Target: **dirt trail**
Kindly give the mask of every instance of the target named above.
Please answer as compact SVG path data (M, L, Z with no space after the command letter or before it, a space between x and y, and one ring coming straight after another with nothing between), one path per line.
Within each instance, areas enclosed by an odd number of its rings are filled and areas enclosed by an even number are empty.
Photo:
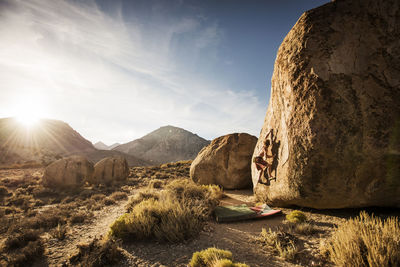
M103 236L107 234L110 225L121 215L125 213L125 206L128 201L124 200L125 201L120 201L115 205L105 207L101 210L94 212L94 216L89 223L81 224L77 224L70 227L67 232L67 237L61 241L46 234L46 238L48 238L46 252L47 262L43 265L52 266L60 266L68 262L69 257L76 251L78 244L84 243L88 243L97 237Z
M226 223L220 224L213 221L208 222L198 237L192 240L182 243L175 244L154 242L155 241L140 241L129 243L124 243L123 247L125 258L118 266L140 266L144 267L151 266L187 266L193 253L197 251L211 247L215 247L230 250L233 254L236 261L243 262L253 267L262 266L282 266L283 263L274 259L269 252L263 250L255 240L263 228L273 228L281 224L283 217L278 215L270 218L232 223ZM47 234L48 239L46 253L47 261L41 265L50 266L62 266L77 249L77 245L81 243L88 243L95 238L107 234L110 225L121 215L125 212L125 206L128 201L122 201L115 205L106 207L99 211L94 212L94 216L89 223L70 226L66 239L62 241L56 239ZM226 197L221 201L221 205L254 204L253 193L248 190L225 191ZM289 266L286 261L284 266Z
M273 228L281 224L283 217L278 215L268 218L256 220L251 220L233 223L217 223L213 221L208 222L203 230L197 238L180 244L172 244L152 242L136 242L123 245L127 259L123 262L123 266L137 266L141 267L150 266L158 267L165 266L178 266L182 267L186 266L190 260L193 253L211 247L215 247L229 250L233 253L235 261L247 263L250 267L265 266L291 266L291 263L277 261L268 252L263 250L255 240L263 228ZM253 193L249 190L236 190L224 192L228 196L221 201L221 205L254 204Z

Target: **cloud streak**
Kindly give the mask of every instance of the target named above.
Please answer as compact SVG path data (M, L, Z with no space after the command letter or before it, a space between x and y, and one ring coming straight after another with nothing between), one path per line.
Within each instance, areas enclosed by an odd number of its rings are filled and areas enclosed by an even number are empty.
M30 101L24 96L34 94L41 99L44 116L64 120L91 141L101 140L107 143L126 142L139 137L163 125L170 124L184 128L210 139L232 132L248 132L258 135L266 107L262 105L251 87L236 91L229 87L226 82L199 75L197 60L205 56L210 62L218 60L218 47L224 36L216 21L208 21L203 16L192 17L178 16L174 18L168 17L168 23L161 23L166 15L153 8L153 18L150 22L140 23L123 15L122 5L111 14L104 11L93 1L4 1L0 9L0 82L2 86L0 93L1 117L12 115L13 106L19 101Z

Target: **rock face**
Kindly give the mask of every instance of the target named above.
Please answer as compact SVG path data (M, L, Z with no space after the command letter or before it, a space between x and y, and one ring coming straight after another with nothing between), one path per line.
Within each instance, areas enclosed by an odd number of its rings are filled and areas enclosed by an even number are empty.
M116 147L112 150L123 152L145 160L153 164L158 164L183 160L190 160L194 159L200 150L210 142L202 138L197 135L178 127L170 126L164 126L152 132L141 138Z
M122 157L109 157L103 159L94 165L94 173L92 177L89 181L94 184L110 184L114 181L121 181L126 180L129 174L129 170L127 161Z
M251 187L251 157L257 141L257 137L244 133L235 133L216 138L207 146L201 150L191 165L190 172L191 179L200 184L215 184L220 185L227 189L239 189Z
M84 184L84 182L92 176L93 172L93 164L87 160L83 157L79 156L71 156L73 157L64 158L56 161L47 166L44 173L43 180L44 185L49 187L64 188L69 188L78 187Z
M253 185L257 195L274 205L296 205L317 208L334 208L376 206L400 206L400 40L400 2L396 0L375 1L371 0L337 0L303 14L284 40L279 49L273 73L271 96L263 127L253 156L257 155L262 147L262 142L270 129L274 130L272 152L277 154L274 159L272 176L276 176L276 181L272 180L270 186L257 184L258 173L253 163L252 170Z

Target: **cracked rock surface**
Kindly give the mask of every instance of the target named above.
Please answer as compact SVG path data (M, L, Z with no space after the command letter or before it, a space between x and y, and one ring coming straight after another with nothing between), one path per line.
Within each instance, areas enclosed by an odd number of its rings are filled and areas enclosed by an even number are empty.
M258 155L262 147L262 142L269 131L273 129L273 140L272 153L276 153L272 174L277 177L269 185L257 184L258 172L252 163L252 174L253 186L256 194L270 204L283 206L292 205L316 208L335 208L377 206L400 206L400 25L400 2L396 0L375 1L371 0L337 0L304 13L285 38L279 49L276 60L272 80L271 96L263 127L253 155Z

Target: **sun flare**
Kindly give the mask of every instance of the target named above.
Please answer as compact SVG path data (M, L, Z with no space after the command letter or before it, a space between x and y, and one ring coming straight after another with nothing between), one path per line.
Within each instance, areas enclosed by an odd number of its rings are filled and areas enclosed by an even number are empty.
M21 98L14 102L13 109L13 115L18 123L26 127L30 128L36 126L39 122L44 116L44 107L46 106L42 99L37 95L27 95Z
M35 114L30 114L26 113L28 114L21 114L16 117L17 121L21 124L27 127L31 127L35 125L39 122L40 118L40 117Z

